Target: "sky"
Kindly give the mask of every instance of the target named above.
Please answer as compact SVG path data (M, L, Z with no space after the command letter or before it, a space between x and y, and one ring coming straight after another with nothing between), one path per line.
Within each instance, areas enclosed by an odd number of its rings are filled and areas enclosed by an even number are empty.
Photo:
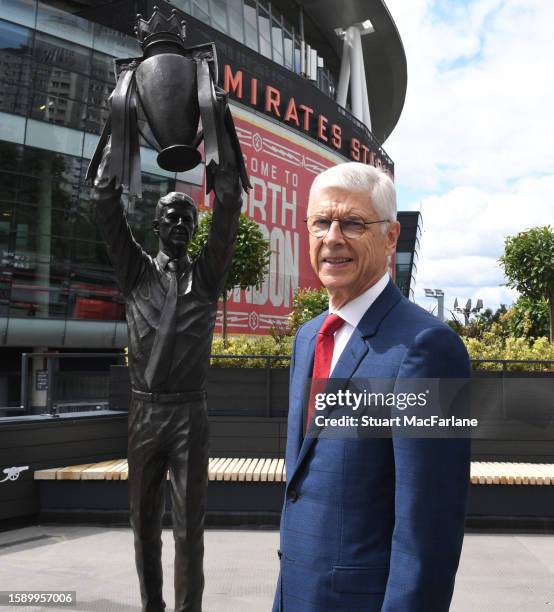
M385 0L403 41L408 65L408 84L405 104L399 122L384 147L394 161L399 210L418 210L422 212L423 230L415 288L415 301L430 311L436 307L436 300L424 298L424 288L444 289L446 316L452 310L455 297L460 303L481 298L485 307L495 309L502 303L509 305L517 298L517 292L505 286L506 281L498 261L503 252L505 237L539 225L554 224L554 35L554 3L550 0Z

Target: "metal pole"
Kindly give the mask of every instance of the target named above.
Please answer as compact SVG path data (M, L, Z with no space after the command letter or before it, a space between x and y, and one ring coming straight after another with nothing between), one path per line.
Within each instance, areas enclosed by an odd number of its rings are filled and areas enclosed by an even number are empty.
M351 88L351 103L353 115L359 120L363 122L362 84L360 78L362 71L361 45L357 44L356 38L361 35L357 27L352 26L347 29L346 35L351 46L352 51L351 55L352 61L352 65L350 82Z
M28 365L29 357L28 353L22 353L21 360L21 380L20 401L20 405L21 409L27 412L28 402Z
M52 414L52 396L53 376L52 357L53 356L49 355L46 357L47 361L47 375L46 406L46 410L48 414Z
M361 33L359 28L355 26L355 36L354 38L355 52L359 58L359 64L357 67L361 93L362 111L362 121L371 131L371 120L369 108L367 85L363 55L361 40Z
M341 63L339 79L336 98L337 103L343 107L346 107L347 101L348 89L351 73L351 49L345 32L343 41L343 45Z
M267 357L266 362L266 417L271 417L271 372L270 365L271 361L269 357Z
M436 297L438 304L438 317L440 321L444 321L445 320L444 311L444 295L440 295Z
M299 32L301 41L304 41L304 22L303 11L301 7L299 9Z

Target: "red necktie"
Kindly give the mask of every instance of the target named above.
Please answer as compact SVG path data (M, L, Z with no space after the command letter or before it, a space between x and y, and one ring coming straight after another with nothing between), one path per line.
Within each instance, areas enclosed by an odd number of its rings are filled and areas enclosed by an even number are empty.
M330 314L324 321L317 335L312 376L312 385L308 404L306 424L308 430L315 410L315 393L324 392L324 383L320 382L329 378L334 348L334 333L344 324L344 320L335 314Z

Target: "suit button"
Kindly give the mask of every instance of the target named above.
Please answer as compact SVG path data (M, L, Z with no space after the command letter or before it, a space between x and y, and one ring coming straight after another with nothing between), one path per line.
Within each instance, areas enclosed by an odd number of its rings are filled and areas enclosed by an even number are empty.
M298 497L299 497L297 491L293 489L288 491L288 497L289 501L293 502L297 501Z
M282 558L282 554L281 550L277 550L277 555L280 560Z

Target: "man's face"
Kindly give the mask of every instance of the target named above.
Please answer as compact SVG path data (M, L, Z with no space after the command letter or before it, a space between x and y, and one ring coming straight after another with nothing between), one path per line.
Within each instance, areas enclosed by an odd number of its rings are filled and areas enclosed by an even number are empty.
M163 247L167 248L173 253L184 253L186 250L195 230L195 214L191 206L180 202L177 202L164 207L159 218L153 222L154 232L158 234Z
M332 307L338 308L358 296L381 278L387 269L387 256L394 254L400 229L399 223L395 221L384 224L378 223L365 226L365 231L357 238L347 238L342 234L339 223L333 221L326 236L317 238L310 234L309 239L311 265L322 283L328 290ZM380 220L368 196L363 193L334 188L321 188L310 194L308 209L308 216L319 215L328 219L340 219L359 218L367 222Z

